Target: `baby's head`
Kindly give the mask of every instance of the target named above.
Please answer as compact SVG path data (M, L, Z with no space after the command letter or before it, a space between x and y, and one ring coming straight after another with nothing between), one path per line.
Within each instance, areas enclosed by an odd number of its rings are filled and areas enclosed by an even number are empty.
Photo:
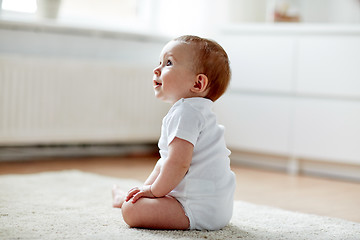
M185 35L174 39L173 41L177 41L182 43L189 44L189 46L193 47L194 54L193 63L194 69L193 69L196 74L204 74L208 78L207 91L208 91L205 97L213 101L215 101L224 94L230 82L231 77L231 73L228 56L224 49L216 42L212 40L207 39L196 36L189 35Z
M168 43L164 48L160 56L160 65L154 69L154 85L155 95L162 100L169 102L174 103L181 98L196 97L203 97L215 101L226 91L230 81L231 74L228 57L223 48L217 43L213 41L195 36L186 35L176 38Z

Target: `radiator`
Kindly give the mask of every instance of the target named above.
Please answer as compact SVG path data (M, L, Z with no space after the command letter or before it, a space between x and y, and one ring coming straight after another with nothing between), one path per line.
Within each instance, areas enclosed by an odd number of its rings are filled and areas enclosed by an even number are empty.
M144 143L157 141L160 134L161 120L169 107L155 99L152 87L152 68L126 64L113 61L57 58L9 56L3 55L0 58L0 146L39 144L86 143L126 143L139 142Z

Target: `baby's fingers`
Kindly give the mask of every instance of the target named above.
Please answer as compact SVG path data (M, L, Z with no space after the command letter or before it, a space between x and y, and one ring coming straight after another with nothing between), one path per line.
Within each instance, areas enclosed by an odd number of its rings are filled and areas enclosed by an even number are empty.
M144 193L145 192L140 191L139 192L135 194L132 200L132 203L134 203L139 199L142 197L143 197Z
M132 197L140 191L140 189L136 187L137 188L134 188L130 190L129 191L125 199L125 201L129 201Z

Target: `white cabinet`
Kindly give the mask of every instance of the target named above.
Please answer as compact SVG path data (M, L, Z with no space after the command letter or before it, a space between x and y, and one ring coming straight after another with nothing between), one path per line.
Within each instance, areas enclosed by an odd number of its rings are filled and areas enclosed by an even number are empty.
M343 163L360 164L360 28L352 28L347 30L328 27L307 28L294 26L290 31L288 27L284 29L274 26L242 31L240 27L233 31L226 32L220 42L228 52L230 58L233 75L230 91L218 102L215 109L219 115L219 119L226 127L226 140L231 149L249 152L282 155L292 159L303 159Z
M293 60L294 52L294 43L290 37L284 36L235 36L223 41L222 44L227 51L230 57L231 65L233 76L231 85L233 89L254 90L261 90L287 92L292 90L293 87L291 79L293 75L294 64Z
M227 142L230 149L245 149L255 151L259 151L276 154L289 155L289 137L291 102L289 98L284 99L276 96L270 97L258 95L244 94L228 94L222 98L217 105L216 110L219 116L219 121L225 125Z
M322 160L339 162L360 164L360 101L354 101L331 99L299 99L295 106L294 131L294 152L297 157L302 158L314 158Z
M298 43L297 70L297 93L314 94L347 97L351 97L355 96L360 98L360 35L328 36L313 36L299 37Z

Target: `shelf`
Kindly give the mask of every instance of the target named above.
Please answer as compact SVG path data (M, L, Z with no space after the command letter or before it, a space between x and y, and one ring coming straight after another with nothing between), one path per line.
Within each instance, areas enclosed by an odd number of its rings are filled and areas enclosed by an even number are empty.
M25 31L34 32L39 32L54 33L66 35L75 35L95 37L106 38L116 38L134 40L140 41L157 42L165 42L169 41L169 37L153 34L140 30L136 30L130 29L111 26L99 25L94 26L89 24L81 23L66 22L53 20L45 20L34 18L9 18L2 16L0 18L0 29L11 30Z
M360 35L360 25L356 24L351 25L343 24L319 24L297 23L256 23L252 24L232 24L226 25L221 28L221 32L224 34L237 34L281 34L304 35L308 34L315 35L331 35L335 34L352 35Z

